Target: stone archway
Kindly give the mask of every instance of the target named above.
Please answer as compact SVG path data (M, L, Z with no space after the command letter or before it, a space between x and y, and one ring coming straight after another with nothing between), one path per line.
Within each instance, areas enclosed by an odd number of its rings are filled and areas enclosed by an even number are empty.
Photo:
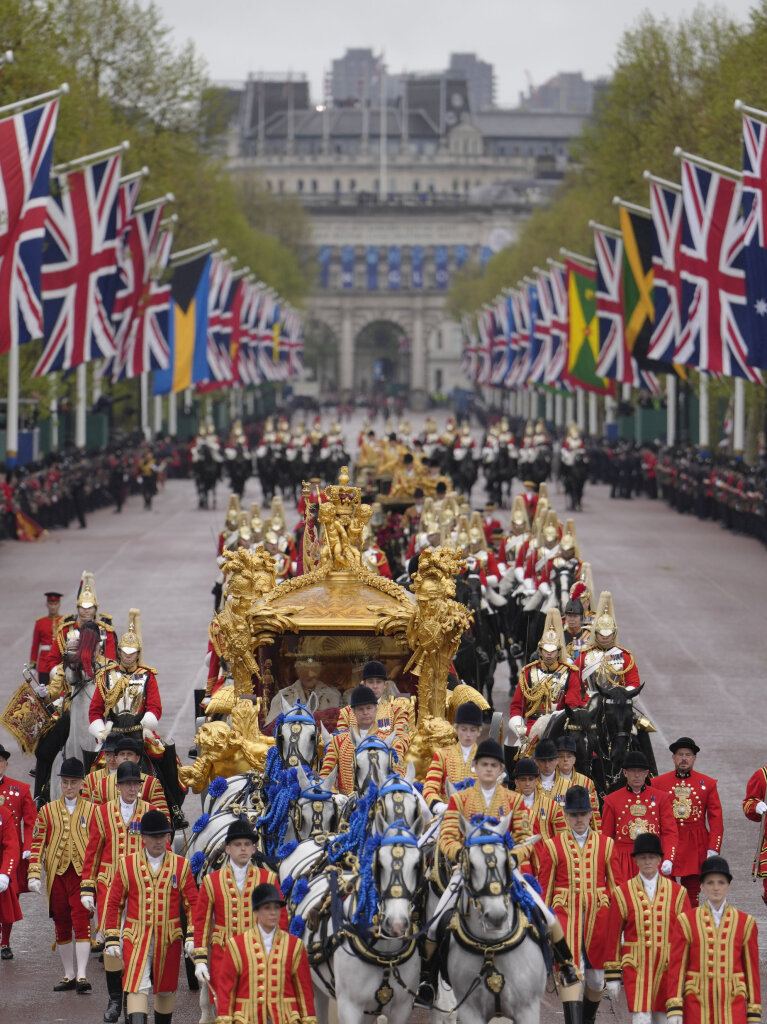
M336 326L324 318L309 314L304 326L304 341L303 364L305 368L307 382L317 382L319 395L336 388L339 376L340 338Z
M390 319L379 319L367 323L357 334L355 339L354 378L353 384L356 394L379 395L394 397L401 392L409 390L411 381L410 362L411 341L404 326Z

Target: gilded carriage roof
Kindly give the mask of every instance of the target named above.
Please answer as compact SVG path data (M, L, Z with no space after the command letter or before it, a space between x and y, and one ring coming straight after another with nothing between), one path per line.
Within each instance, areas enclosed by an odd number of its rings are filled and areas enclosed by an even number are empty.
M334 572L319 569L281 584L254 605L254 613L273 611L289 615L291 623L299 632L323 630L330 632L375 632L382 617L394 614L414 605L415 599L411 592L360 567L356 571Z

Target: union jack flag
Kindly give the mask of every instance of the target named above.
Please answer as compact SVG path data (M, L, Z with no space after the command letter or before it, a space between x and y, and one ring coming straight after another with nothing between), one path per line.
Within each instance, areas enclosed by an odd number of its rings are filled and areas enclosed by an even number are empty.
M531 382L538 383L543 383L552 354L552 333L553 303L552 288L549 274L540 270L536 275L536 285L535 289L537 299L536 308L533 324L533 333L535 341L535 348L531 358L530 375Z
M232 270L230 264L219 257L214 257L212 262L208 303L207 357L209 374L207 385L203 385L204 389L225 385L232 379L232 368L229 350L231 331Z
M43 334L41 267L53 143L58 111L58 99L0 121L0 354Z
M634 377L626 344L624 328L623 279L623 240L595 228L594 241L597 269L596 307L599 330L599 354L596 365L596 375L632 384Z
M510 390L515 386L516 374L516 364L520 354L520 327L522 320L519 291L511 290L506 297L507 304L508 326L508 367L503 383L504 388Z
M262 380L274 381L279 379L279 369L273 360L275 329L279 338L279 305L275 301L274 297L267 292L261 304L258 335L258 369Z
M464 343L461 367L464 374L469 382L473 382L477 380L478 364L477 350L479 344L472 321L474 319L467 316L462 317L462 330Z
M289 378L295 377L303 371L303 345L302 320L299 314L290 307L285 311L284 320L285 339L287 352L287 370Z
M478 368L477 383L484 386L490 383L492 371L493 347L495 332L495 324L493 312L489 309L483 309L477 316L477 326L479 337L479 343L477 352L479 361Z
M718 373L761 381L760 372L749 365L745 332L747 328L745 276L743 246L745 225L741 213L741 189L738 183L683 159L682 164L683 211L679 266L682 284L681 305L685 318L673 361Z
M497 302L495 318L498 332L495 339L494 367L491 382L493 386L503 387L512 364L514 356L512 345L512 337L514 329L514 317L512 295L506 294Z
M170 364L167 321L170 304L170 285L157 284L167 265L172 245L172 232L161 230L160 224L164 208L163 204L152 209L139 212L133 219L127 245L132 257L126 261L123 286L117 296L112 318L117 324L116 336L117 354L112 379L132 378L148 370L167 369Z
M679 249L681 236L682 200L680 192L651 181L650 188L650 203L654 232L653 255L653 287L654 321L653 332L648 348L648 358L665 362L673 360L681 330L679 258Z
M117 263L116 213L122 155L118 154L106 160L60 177L60 196L50 198L46 226L46 249L42 277L45 347L33 375L38 376L62 369L68 369L97 358L112 358L116 352L111 316L118 280Z
M748 327L746 336L749 349L749 365L767 369L767 195L767 124L746 116L743 120L743 161L742 194L745 234L744 249Z
M259 341L258 336L261 304L263 297L263 290L254 282L249 282L247 288L244 304L245 337L241 351L241 373L247 374L247 381L252 384L260 384L262 380L258 364L258 353Z
M507 388L516 389L524 387L527 382L527 375L530 363L530 341L531 337L529 288L525 287L515 293L515 302L514 306L516 333L516 344L517 352L506 382Z
M552 355L544 376L544 384L557 384L561 387L565 385L564 377L567 370L569 326L566 268L552 264L549 276L551 285L552 305L551 331L552 345Z

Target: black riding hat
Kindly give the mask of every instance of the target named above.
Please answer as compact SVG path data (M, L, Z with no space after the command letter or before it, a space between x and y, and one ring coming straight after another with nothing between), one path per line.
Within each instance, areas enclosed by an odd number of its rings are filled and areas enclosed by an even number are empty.
M266 903L278 903L282 906L285 906L285 901L282 896L279 889L274 885L269 883L262 883L254 888L252 895L252 906L254 910Z

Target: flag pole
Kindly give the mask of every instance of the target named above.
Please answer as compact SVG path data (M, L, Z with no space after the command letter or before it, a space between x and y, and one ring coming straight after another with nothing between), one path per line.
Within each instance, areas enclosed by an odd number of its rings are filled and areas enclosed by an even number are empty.
M596 260L590 257L584 256L561 246L559 251L562 255L587 266L596 268L597 264Z
M655 175L647 169L644 169L642 177L647 181L661 186L679 193L681 193L682 189L681 184L663 178Z
M709 420L709 407L708 374L703 370L699 370L699 437L698 442L699 448L703 448L708 449L710 443Z
M213 250L217 247L219 243L217 237L208 242L179 251L175 253L171 253L168 264L178 263L183 261Z
M87 362L81 362L76 369L76 398L75 421L75 446L78 451L83 451L86 446L86 403L87 381Z
M9 467L15 466L18 458L19 410L19 344L12 343L9 349L8 380L8 394L6 434L6 462Z
M640 215L650 217L652 211L648 208L632 202L624 200L620 197L616 195L612 200L613 205L626 209L627 211L636 213Z
M150 171L148 167L144 166L140 170L124 176L120 177L120 185L126 185L139 180L142 180L150 175Z
M588 223L589 228L603 232L603 233L615 238L622 238L622 234L620 230L608 227L600 223L590 219Z
M760 109L748 106L738 99L734 101L734 110L741 113L747 114L762 120L767 121L767 112Z
M741 377L734 377L733 429L733 455L742 455L744 449L745 427L745 380Z
M5 117L21 111L41 104L49 100L58 98L62 95L68 94L69 88L68 83L64 83L58 88L42 94L24 99L0 108L0 117Z
M684 150L678 146L673 149L673 155L680 159L685 159L701 167L737 181L741 180L743 176L741 171L728 167L691 153Z
M68 162L54 166L52 172L57 175L65 174L73 170L82 168L94 164L130 149L130 141L124 139L122 143L104 150L83 156Z
M167 203L171 203L175 201L174 193L170 192L154 200L148 201L135 207L133 212L136 214L155 209Z
M386 100L386 87L385 70L382 53L381 59L380 82L379 142L379 155L380 159L379 176L379 202L385 203L388 191L387 174L387 150L388 132Z
M666 377L667 420L667 435L666 442L669 447L673 447L676 442L676 414L677 392L677 376L673 373L669 373Z

